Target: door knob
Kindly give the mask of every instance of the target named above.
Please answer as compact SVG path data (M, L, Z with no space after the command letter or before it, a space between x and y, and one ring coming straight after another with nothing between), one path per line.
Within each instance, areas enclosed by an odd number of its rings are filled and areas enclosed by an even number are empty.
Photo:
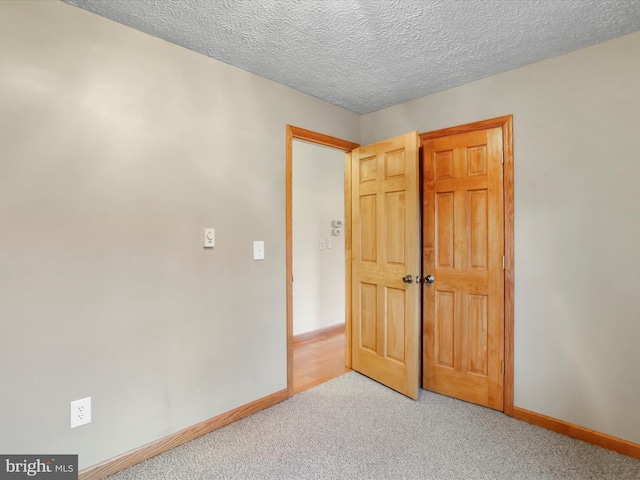
M428 275L424 277L424 282L428 284L430 284L434 283L435 279L436 278L432 275Z
M407 275L401 280L405 283L411 283L413 282L413 278L412 275Z

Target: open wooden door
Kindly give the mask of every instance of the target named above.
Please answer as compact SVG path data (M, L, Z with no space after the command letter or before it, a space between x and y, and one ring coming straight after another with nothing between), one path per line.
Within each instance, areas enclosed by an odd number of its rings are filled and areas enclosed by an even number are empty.
M352 328L352 365L353 369L414 399L418 397L421 354L421 286L416 277L420 275L420 227L419 168L418 154L419 140L417 131L371 145L357 148L352 153Z
M423 388L503 411L504 339L504 260L503 157L502 128L487 129L423 140L424 224L424 272L427 282L424 287L424 329Z

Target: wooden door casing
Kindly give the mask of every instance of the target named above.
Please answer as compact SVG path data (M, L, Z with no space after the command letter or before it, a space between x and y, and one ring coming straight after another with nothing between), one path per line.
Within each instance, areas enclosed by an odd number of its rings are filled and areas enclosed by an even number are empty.
M346 255L346 280L345 291L346 303L345 320L347 341L351 332L351 311L349 307L351 295L350 232L350 181L350 152L360 145L352 142L287 124L286 129L286 265L286 312L287 376L287 389L289 397L293 395L293 270L293 197L292 193L293 167L293 140L297 139L341 150L346 153L345 168L345 227ZM351 355L350 350L350 344L347 344L345 354L346 366L350 366Z

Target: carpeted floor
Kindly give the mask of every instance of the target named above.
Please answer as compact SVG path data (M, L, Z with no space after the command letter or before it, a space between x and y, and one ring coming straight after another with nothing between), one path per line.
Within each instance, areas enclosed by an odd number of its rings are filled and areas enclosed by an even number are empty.
M280 479L321 479L522 480L640 480L640 461L518 421L495 411L421 390L419 401L413 401L355 372L350 372L329 382L297 395L286 401L112 476L111 480Z

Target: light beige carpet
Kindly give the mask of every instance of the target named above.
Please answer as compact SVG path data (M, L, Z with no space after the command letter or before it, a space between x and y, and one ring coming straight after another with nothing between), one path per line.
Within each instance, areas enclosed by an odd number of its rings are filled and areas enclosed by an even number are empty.
M413 401L355 372L351 372L298 395L286 401L110 477L114 480L269 479L360 479L523 480L640 480L640 461L512 419L499 412L421 390L419 401Z

